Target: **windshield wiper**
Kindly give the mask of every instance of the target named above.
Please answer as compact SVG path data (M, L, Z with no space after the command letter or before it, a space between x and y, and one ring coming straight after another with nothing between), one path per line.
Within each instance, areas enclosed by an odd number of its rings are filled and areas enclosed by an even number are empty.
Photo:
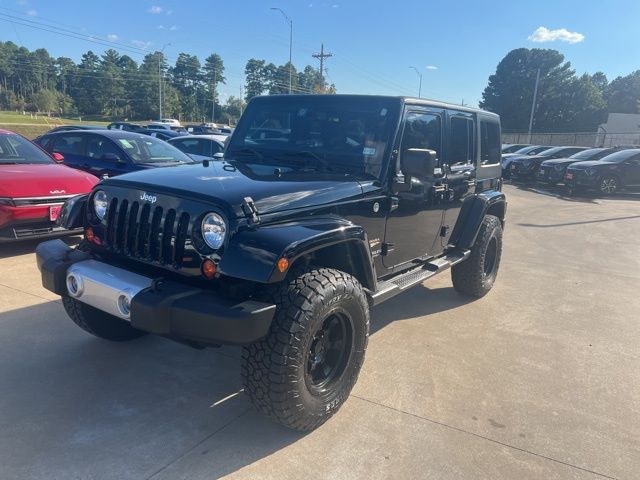
M278 154L286 157L293 157L304 156L308 158L311 158L315 160L317 165L321 166L325 171L331 171L333 170L331 166L328 161L317 154L311 151L305 150L299 151L285 151Z

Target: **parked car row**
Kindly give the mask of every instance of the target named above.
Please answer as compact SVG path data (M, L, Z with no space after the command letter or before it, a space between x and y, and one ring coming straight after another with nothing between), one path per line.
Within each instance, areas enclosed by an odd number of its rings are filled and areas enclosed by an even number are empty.
M552 185L562 183L570 190L594 190L607 195L624 188L640 187L640 149L636 146L627 146L592 148L572 146L557 147L528 145L503 145L502 165L503 177L521 181L538 181ZM523 147L514 151L511 147Z

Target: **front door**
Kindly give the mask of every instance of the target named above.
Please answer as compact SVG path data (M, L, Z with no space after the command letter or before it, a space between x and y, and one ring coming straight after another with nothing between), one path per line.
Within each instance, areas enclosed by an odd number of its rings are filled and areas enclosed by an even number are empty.
M442 154L442 143L444 123L444 110L409 106L405 112L397 162L399 172L403 154L410 149L429 149L435 151L438 159L434 173L426 171L423 175L412 178L410 191L398 193L392 200L394 205L387 217L383 250L383 263L386 268L399 267L415 259L438 254L442 249L438 240L445 206L441 193L443 185L442 168L440 161Z

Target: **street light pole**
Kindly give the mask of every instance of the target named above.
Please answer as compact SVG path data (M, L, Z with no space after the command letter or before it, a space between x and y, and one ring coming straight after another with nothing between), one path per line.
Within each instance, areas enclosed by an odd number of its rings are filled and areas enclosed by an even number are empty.
M292 92L292 77L293 73L292 56L292 36L293 22L281 8L275 7L271 7L271 10L276 10L280 12L284 17L289 24L290 28L289 57L289 94L293 93Z
M171 45L171 43L166 43L162 48L160 52L161 54L158 59L158 77L159 99L159 119L161 122L163 116L162 109L162 85L161 64L164 56L163 55L164 50L166 47Z
M422 74L416 67L412 66L411 66L408 68L415 70L419 77L419 93L418 98L421 98L421 93L422 79L423 75Z
M528 143L531 143L531 139L532 129L534 119L536 103L537 99L538 90L540 75L540 69L538 69L537 72L535 84L533 97L530 115L530 118L528 132Z

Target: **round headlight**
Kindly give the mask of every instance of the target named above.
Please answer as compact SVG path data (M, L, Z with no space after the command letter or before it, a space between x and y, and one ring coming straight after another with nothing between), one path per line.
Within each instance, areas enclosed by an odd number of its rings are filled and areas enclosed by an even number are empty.
M106 192L102 191L103 190L98 190L95 194L93 198L93 205L94 211L98 219L101 220L105 217L108 205L108 200Z
M221 247L225 239L226 231L226 224L223 218L219 215L215 213L210 213L204 216L201 227L202 236L206 244L211 248L215 250Z

